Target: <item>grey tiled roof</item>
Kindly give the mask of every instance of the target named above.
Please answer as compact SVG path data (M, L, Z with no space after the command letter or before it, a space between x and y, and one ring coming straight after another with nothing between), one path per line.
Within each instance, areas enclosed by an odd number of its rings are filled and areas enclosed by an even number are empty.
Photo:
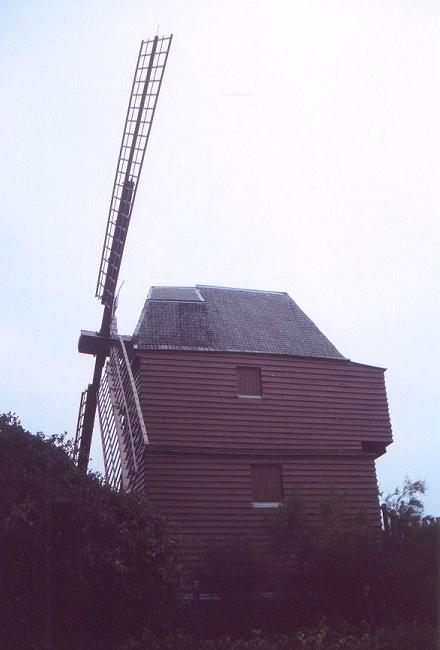
M197 288L183 287L152 287L147 299L134 335L134 341L139 348L158 349L196 349L201 350L254 352L340 359L344 358L333 345L287 294L282 292L259 291L197 285Z

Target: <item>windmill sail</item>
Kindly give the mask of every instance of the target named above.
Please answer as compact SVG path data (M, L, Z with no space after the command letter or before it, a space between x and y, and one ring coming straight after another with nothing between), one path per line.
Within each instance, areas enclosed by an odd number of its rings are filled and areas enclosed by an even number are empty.
M149 442L141 410L138 396L125 344L122 338L118 336L116 345L111 347L109 359L106 364L98 393L98 409L103 449L106 479L110 486L117 489L121 488L128 492L135 486L139 467L145 445Z
M81 469L86 470L88 465L92 435L101 380L106 358L110 354L110 365L106 371L105 377L111 393L117 365L112 360L115 343L122 346L120 353L124 356L124 348L122 340L112 341L111 326L116 288L129 224L162 81L172 39L172 35L166 37L158 37L141 43L126 118L114 183L107 224L96 290L96 295L105 306L100 331L87 336L81 333L79 350L96 356L93 379L81 396L80 409L74 446L75 452L75 459ZM126 461L122 459L121 472L129 472L124 480L130 481L138 451L136 446L134 451L126 451ZM139 441L146 435L140 423L141 435L130 433ZM131 428L131 420L126 414L122 422L129 422ZM102 422L106 421L104 410L102 410ZM123 462L127 462L127 467L123 467ZM112 444L106 443L109 450ZM108 455L106 462L110 463ZM114 475L118 474L115 468Z
M111 308L115 292L128 227L135 198L146 149L156 108L159 93L170 47L172 36L160 38L156 36L153 40L142 42L136 68L115 177L96 291L96 296L107 306Z

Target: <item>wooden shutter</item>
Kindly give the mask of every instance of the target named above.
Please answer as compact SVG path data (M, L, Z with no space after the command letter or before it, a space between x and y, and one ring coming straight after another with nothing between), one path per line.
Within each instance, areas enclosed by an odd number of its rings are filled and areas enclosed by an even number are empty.
M259 367L251 366L237 366L238 395L245 396L262 396L261 372Z
M279 502L283 499L282 476L282 466L278 464L251 465L252 498L254 502L265 502L270 503Z

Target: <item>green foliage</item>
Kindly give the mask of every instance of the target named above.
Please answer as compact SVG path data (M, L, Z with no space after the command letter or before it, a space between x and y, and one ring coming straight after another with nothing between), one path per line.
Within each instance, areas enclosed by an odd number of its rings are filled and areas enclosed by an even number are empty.
M424 517L424 506L420 497L426 493L426 486L424 481L412 481L406 476L402 487L396 487L394 491L386 496L383 503L385 507L391 529L391 533L396 534L401 536L410 534L411 529L418 528L425 523L429 523L430 517Z
M90 650L96 648L126 650L227 650L344 650L434 650L436 636L430 625L437 621L439 523L424 516L420 496L426 490L423 482L406 480L403 486L384 499L395 523L390 535L373 535L362 517L348 516L341 498L331 493L315 520L305 518L301 502L295 498L267 516L267 526L273 542L273 556L276 561L269 576L250 544L237 540L227 549L212 548L208 553L205 586L221 595L219 602L183 604L175 617L177 550L166 535L161 520L140 497L119 495L107 488L96 474L83 475L72 465L68 446L61 435L46 440L42 434L33 436L24 430L15 416L0 415L0 582L2 590L0 609L0 637L5 648L20 649ZM260 595L267 589L271 578L272 599ZM264 629L264 635L249 631L253 628Z
M396 619L407 621L413 620L431 622L437 621L439 601L439 568L440 522L424 515L422 502L420 498L425 492L425 484L421 481L411 481L406 477L403 486L384 499L390 518L389 532L383 538L381 562L380 563L382 591L379 595L383 608L393 613Z
M0 579L2 587L1 616L3 628L0 632L4 647L33 649L47 647L59 649L109 647L113 641L131 636L149 623L154 626L162 618L175 593L177 564L175 547L165 534L161 520L141 498L114 493L94 474L82 475L73 464L62 437L47 439L41 434L34 436L24 430L15 415L0 415L0 530L2 549L0 564Z
M439 560L439 523L423 516L423 511L418 503L418 494L424 483L406 481L402 489L393 494L395 511L400 514L398 534L385 535L379 530L373 531L362 515L348 514L342 496L330 493L315 519L307 518L300 500L296 498L286 502L284 506L267 514L266 523L272 541L274 562L270 574L263 570L261 562L248 543L211 556L212 591L216 591L224 597L218 602L203 606L202 618L206 634L228 632L237 636L243 635L254 627L261 627L267 633L291 632L303 626L314 626L324 618L333 624L344 621L354 625L367 621L381 625L392 622L403 623L435 624L437 620ZM268 600L258 595L266 590L274 593Z
M408 524L421 521L423 515L424 509L423 503L418 496L426 494L426 486L425 482L420 480L412 481L406 475L402 487L396 487L394 491L385 497L384 502L390 512L394 512L398 516L404 518Z
M439 523L423 515L423 506L419 496L426 490L423 481L411 481L407 478L402 487L387 497L386 503L394 522L389 535L374 534L361 516L347 516L342 501L332 494L323 506L320 515L314 522L308 522L301 516L301 508L295 512L295 502L273 515L279 519L271 522L272 531L278 527L278 533L292 530L286 538L285 555L288 561L286 572L282 572L285 602L282 611L292 605L300 624L317 622L307 614L313 612L332 620L343 620L358 624L365 619L379 623L389 621L431 623L437 622L439 598ZM276 547L280 538L275 535L274 542Z
M211 546L206 552L204 569L199 576L202 590L212 594L216 594L219 599L213 602L195 602L192 607L188 607L186 613L186 622L197 629L202 628L212 634L220 634L226 630L233 633L251 628L254 620L258 617L258 598L257 593L262 587L264 581L260 558L248 541L240 538L234 538L228 547Z
M378 543L362 515L348 514L343 499L340 495L329 493L328 498L321 504L320 511L314 519L305 518L301 502L296 498L287 501L285 505L268 516L267 525L273 544L274 550L278 552L279 568L276 583L282 602L280 607L281 615L298 625L313 624L323 616L357 622L363 619L368 611L374 580L370 567L378 553Z
M121 646L117 650L281 650L436 650L438 638L436 630L432 627L427 625L395 625L380 627L365 625L357 628L344 626L338 630L325 625L292 634L287 636L263 637L258 630L253 631L248 638L232 638L226 635L215 639L198 639L191 636L179 634L167 637L157 637L150 634L141 641L128 643Z
M206 567L200 579L208 593L216 593L229 600L248 596L261 586L261 568L258 556L248 541L236 537L228 547L211 546L206 553Z

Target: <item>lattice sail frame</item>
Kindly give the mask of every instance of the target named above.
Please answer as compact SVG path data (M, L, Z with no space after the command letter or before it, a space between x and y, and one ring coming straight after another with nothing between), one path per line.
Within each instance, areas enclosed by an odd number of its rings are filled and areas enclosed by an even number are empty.
M127 352L123 339L119 335L115 343L111 348L109 359L105 367L97 398L98 412L103 450L106 481L113 488L131 492L135 485L145 446L149 442L142 414L138 395Z
M76 431L73 450L73 462L78 463L79 451L81 445L84 420L85 411L87 396L88 388L81 392L80 403L77 422Z
M166 37L158 37L141 43L126 119L116 172L96 291L96 295L104 305L111 308L114 297L127 231L148 141L165 68L172 39L172 35Z

